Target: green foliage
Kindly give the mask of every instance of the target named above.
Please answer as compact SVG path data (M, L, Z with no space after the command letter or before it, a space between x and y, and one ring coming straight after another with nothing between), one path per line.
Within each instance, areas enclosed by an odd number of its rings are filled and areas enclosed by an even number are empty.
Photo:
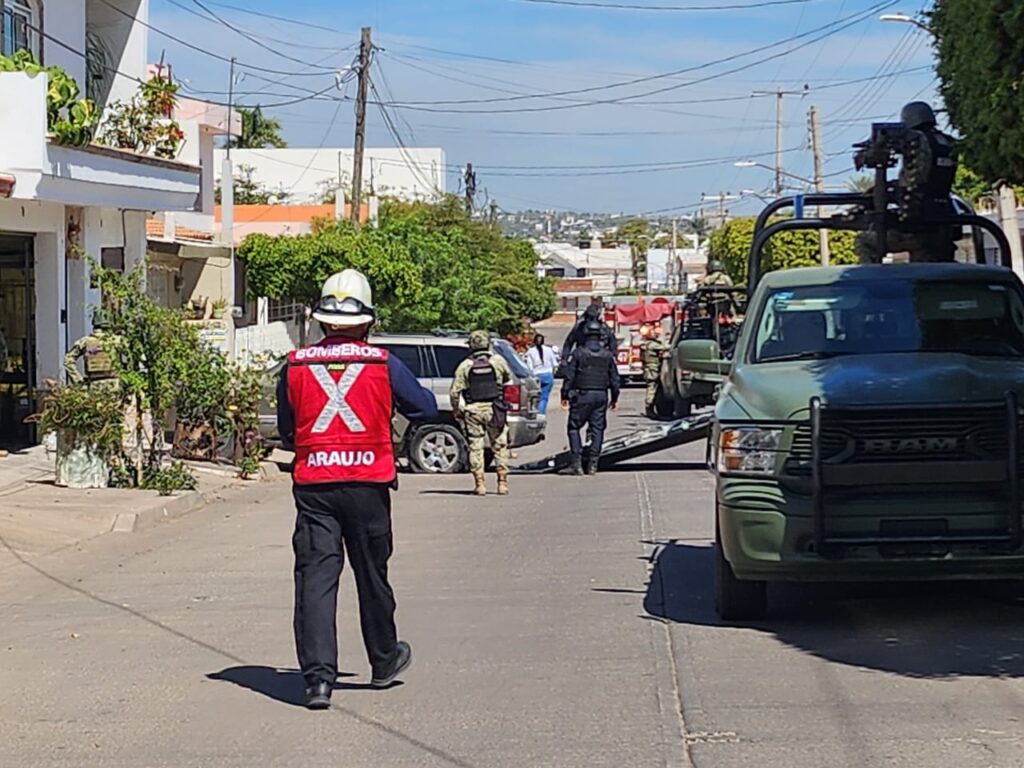
M874 179L871 175L865 174L861 174L852 177L846 181L846 186L849 191L864 194L871 192L874 185Z
M98 138L103 144L144 154L151 153L157 157L171 159L176 157L184 139L184 135L178 123L172 119L179 86L161 76L155 76L141 85L135 96L129 102L117 101L111 104L108 117L101 127Z
M91 387L83 382L61 385L52 380L47 382L49 388L42 398L42 410L31 419L38 423L43 433L62 432L72 445L92 445L100 455L109 460L120 452L122 444L124 413L120 394L116 390L101 386Z
M93 261L92 269L96 284L103 296L108 324L107 332L120 337L120 356L115 360L126 402L134 400L139 411L139 443L143 445L142 414L147 410L152 412L154 434L163 437L162 422L172 405L176 405L192 379L202 375L201 358L202 350L196 330L185 322L181 313L159 306L147 296L142 283L145 267L140 267L125 275L115 270L104 269ZM150 451L150 463L159 462L159 452Z
M286 141L280 136L281 126L280 122L275 118L264 116L259 105L251 109L243 106L235 106L235 110L241 117L241 136L231 139L231 147L260 149L268 147L283 148L287 146Z
M938 0L930 16L930 25L936 35L937 71L950 122L963 136L963 154L967 164L991 185L1002 180L1012 184L1024 184L1024 88L1020 77L1024 67L1024 4L1010 0Z
M975 207L980 201L993 195L993 186L985 181L976 173L964 164L960 164L957 169L953 188L953 192L962 197Z
M746 282L755 221L752 216L732 220L712 233L709 242L709 258L722 261L729 275L738 285ZM820 265L819 233L815 230L782 232L776 235L766 245L763 262L763 271ZM855 249L855 233L848 231L831 231L829 235L831 264L854 264L859 262Z
M94 131L99 121L99 113L94 103L88 99L78 99L79 88L75 80L58 66L44 67L36 61L33 55L25 50L20 50L9 56L0 56L0 72L24 72L32 76L45 73L48 81L47 104L48 129L54 136L58 143L73 146L84 146L92 141Z
M497 227L468 218L459 199L450 197L437 204L385 201L381 208L379 227L356 230L346 221L321 222L310 235L273 237L257 234L248 236L237 253L245 263L252 294L313 303L328 275L350 266L364 272L374 287L374 301L382 328L394 331L430 330L437 328L487 328L503 334L521 330L525 319L542 319L554 312L555 302L552 282L535 276L536 255L528 242L504 237Z
M143 480L140 487L147 490L156 490L162 496L167 496L181 490L194 490L197 486L197 478L188 466L177 460L166 466L148 466L143 475Z

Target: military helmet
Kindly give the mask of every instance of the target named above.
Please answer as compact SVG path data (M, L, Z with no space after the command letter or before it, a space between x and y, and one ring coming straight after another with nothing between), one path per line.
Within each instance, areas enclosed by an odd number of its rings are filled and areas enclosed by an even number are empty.
M602 334L605 325L598 319L594 319L592 318L587 321L584 327L584 338L599 338Z
M99 331L108 329L110 326L110 318L107 310L97 309L93 312L92 325L93 329Z
M906 104L902 109L901 114L901 120L909 129L917 129L936 126L937 122L935 114L931 106L925 102L920 101L917 101Z
M488 350L490 347L490 336L488 332L484 330L475 330L469 335L468 344L469 348L474 352Z
M725 266L720 260L714 259L708 262L708 273L717 272L725 272Z

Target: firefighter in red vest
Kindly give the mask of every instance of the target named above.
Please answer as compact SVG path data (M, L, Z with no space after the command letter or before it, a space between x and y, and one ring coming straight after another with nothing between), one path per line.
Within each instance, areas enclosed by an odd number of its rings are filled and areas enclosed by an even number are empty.
M332 275L323 286L322 295L311 316L323 327L325 338L319 343L292 351L278 383L278 426L284 445L294 449L293 492L298 512L293 540L295 591L294 627L299 665L306 684L305 703L309 709L327 709L337 675L338 657L336 618L338 584L344 561L343 544L353 570L359 600L361 628L372 671L371 686L386 688L411 664L411 646L398 640L394 620L395 598L387 577L387 564L392 551L390 492L397 478L390 423L395 408L410 420L430 418L438 413L435 398L400 360L365 341L375 320L370 284L362 273L351 269Z

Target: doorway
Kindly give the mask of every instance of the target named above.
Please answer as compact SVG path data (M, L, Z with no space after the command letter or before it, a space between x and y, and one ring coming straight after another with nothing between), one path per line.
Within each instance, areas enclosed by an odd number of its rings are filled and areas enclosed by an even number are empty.
M34 275L33 237L0 234L0 448L18 450L35 442L35 427L23 421L35 411L34 382L35 378Z

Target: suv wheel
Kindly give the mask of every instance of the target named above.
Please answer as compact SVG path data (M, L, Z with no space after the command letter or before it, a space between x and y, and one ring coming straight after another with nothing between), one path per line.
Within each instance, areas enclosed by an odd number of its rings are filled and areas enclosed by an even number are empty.
M442 424L430 424L418 428L409 445L409 457L412 468L419 473L449 474L463 471L468 462L468 447L462 433L453 426Z
M671 418L673 415L673 404L671 399L666 393L662 384L660 382L657 384L654 405L654 411L657 416L663 418Z
M673 409L673 414L675 418L687 418L692 415L693 407L693 402L691 398L678 396L674 398Z
M725 558L721 543L721 536L716 512L716 522L714 552L714 587L715 609L720 618L727 621L757 620L765 617L767 606L767 586L765 581L742 581L736 578L731 566Z

